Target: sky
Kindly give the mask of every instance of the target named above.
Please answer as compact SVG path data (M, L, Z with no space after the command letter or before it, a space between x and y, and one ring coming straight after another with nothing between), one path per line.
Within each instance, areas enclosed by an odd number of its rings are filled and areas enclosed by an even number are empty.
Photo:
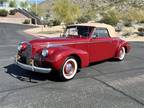
M35 0L29 0L30 2L35 3L37 1ZM38 4L39 3L43 1L46 1L44 0L37 0Z

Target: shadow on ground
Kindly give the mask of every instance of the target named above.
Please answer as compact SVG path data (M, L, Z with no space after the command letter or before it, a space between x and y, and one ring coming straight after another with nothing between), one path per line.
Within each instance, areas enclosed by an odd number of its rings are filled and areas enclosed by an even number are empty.
M21 81L25 81L33 83L38 83L40 81L49 81L47 80L55 82L59 82L61 81L59 77L57 72L53 71L50 73L46 74L38 73L26 70L23 69L19 67L15 64L10 64L10 65L3 67L7 70L5 72L11 76ZM102 62L91 63L88 67L88 68L92 68L90 67L93 66L105 63L106 62L115 62L118 60L110 59L109 60L101 61ZM82 71L79 69L78 72L79 73Z
M7 70L5 72L11 76L21 81L27 81L33 83L37 83L37 81L44 81L49 80L50 81L59 82L60 80L57 73L52 71L52 72L47 74L37 73L31 71L25 70L21 68L14 64L10 64L12 65L9 65L5 67L3 67Z

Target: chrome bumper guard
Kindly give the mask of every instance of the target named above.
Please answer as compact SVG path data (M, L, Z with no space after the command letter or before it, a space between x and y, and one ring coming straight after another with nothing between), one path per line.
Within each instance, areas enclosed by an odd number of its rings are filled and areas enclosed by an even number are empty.
M16 58L16 64L20 67L27 70L40 73L50 73L52 69L50 68L42 68L34 66L32 62L32 65L30 65L24 64L19 62L17 56Z

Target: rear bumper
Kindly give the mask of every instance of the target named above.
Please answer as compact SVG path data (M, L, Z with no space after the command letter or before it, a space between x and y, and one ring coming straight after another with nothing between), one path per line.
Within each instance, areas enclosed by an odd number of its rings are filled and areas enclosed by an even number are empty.
M31 65L24 64L18 61L17 56L16 58L16 65L17 65L22 68L30 71L41 73L50 73L52 69L50 68L42 68L34 66L33 64Z

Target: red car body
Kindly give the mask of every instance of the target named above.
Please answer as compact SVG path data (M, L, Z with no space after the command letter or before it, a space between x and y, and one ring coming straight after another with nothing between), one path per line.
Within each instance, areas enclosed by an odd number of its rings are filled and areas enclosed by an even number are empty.
M48 69L52 70L61 71L64 64L69 57L71 57L75 59L79 68L87 67L90 63L95 62L102 61L111 58L117 58L123 60L124 56L122 59L119 58L120 56L120 52L122 48L124 49L125 53L128 53L130 49L129 43L123 40L118 37L113 37L110 35L115 33L114 29L110 26L105 24L79 24L75 25L72 25L67 27L65 34L66 35L67 34L67 36L65 36L57 38L52 38L40 39L32 40L29 42L23 42L20 47L18 52L16 61L19 66L25 69L36 71L36 70L31 67L31 69L30 69L25 66L33 66L41 68L37 71L41 71L41 69ZM87 35L81 35L77 34L75 36L75 32L77 31L78 28L80 32L78 32L82 34L86 31ZM22 49L24 43L30 46L29 50L26 50L26 48ZM73 66L74 68L74 63L70 62L68 66L67 65L68 69ZM22 58L29 59L30 63L24 62L23 63ZM42 55L42 51L45 50L44 52L47 54L44 58ZM66 33L68 29L70 32L74 32L74 34L71 34ZM107 37L99 37L97 36L101 34L102 34L106 36ZM30 53L30 56L27 58L28 52ZM72 79L70 78L63 78L66 79ZM44 71L44 73L48 73L46 72ZM95 30L100 30L98 31Z

